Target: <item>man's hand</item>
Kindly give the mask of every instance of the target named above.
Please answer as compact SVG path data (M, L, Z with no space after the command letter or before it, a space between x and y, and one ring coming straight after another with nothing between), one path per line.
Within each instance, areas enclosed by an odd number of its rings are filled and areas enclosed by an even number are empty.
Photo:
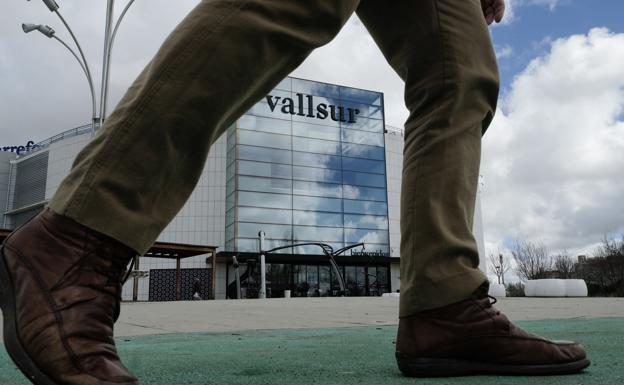
M505 0L481 0L482 9L486 21L489 26L494 22L499 23L503 18L504 13L505 9Z

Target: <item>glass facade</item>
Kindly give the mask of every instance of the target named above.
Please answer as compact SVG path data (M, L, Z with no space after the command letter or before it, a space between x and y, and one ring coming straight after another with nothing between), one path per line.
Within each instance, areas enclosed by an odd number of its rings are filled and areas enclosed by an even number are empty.
M367 251L389 252L388 216L384 132L383 97L380 93L292 78L286 78L262 100L254 106L228 130L227 138L226 237L225 251L258 252L258 232L264 230L267 242L266 249L289 244L308 242L324 242L337 249L354 243L365 242ZM320 254L319 247L312 246L287 249L282 252L297 254ZM314 276L306 278L306 282L317 282L324 273L318 270Z
M283 298L285 290L290 290L293 297L318 297L337 296L341 295L339 280L335 271L330 265L320 264L289 264L267 263L266 272L267 298ZM389 267L380 265L352 266L339 266L339 273L344 277L347 296L379 296L390 291L390 284ZM260 287L260 275L259 268L255 262L252 266L248 264L242 270L246 272L241 283L242 298L257 298ZM235 298L235 283L231 282L231 289L231 298Z

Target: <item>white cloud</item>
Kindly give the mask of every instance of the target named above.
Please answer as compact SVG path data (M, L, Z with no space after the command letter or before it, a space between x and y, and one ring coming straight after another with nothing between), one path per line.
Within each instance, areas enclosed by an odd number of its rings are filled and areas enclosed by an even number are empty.
M513 48L513 47L507 44L502 46L495 45L495 51L496 55L499 60L508 58L512 57L514 53Z
M561 0L524 0L524 4L525 3L529 5L538 5L547 6L551 11L555 9L560 2L561 4Z
M624 179L621 174L624 169L624 69L624 34L614 34L605 29L593 29L586 35L577 35L553 41L548 54L532 61L524 71L516 77L507 95L501 102L501 108L484 140L483 174L485 178L483 205L486 237L490 246L503 246L506 238L519 236L542 241L553 250L567 248L576 253L589 253L604 234L624 231Z
M504 25L510 24L515 21L517 17L516 10L521 7L528 6L542 6L546 7L551 11L553 11L566 0L506 0L505 3L506 3L505 16L501 24Z

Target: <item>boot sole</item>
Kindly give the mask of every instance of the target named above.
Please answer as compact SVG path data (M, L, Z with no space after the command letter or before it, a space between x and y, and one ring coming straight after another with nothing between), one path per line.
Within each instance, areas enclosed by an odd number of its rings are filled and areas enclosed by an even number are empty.
M447 377L477 375L531 376L561 375L578 373L590 365L590 361L585 359L563 364L533 365L514 365L478 362L473 361L450 359L418 358L396 352L396 358L399 368L403 374L409 377Z
M3 337L6 349L10 357L23 374L35 385L58 385L42 372L23 347L17 332L16 315L14 287L6 264L4 252L4 247L0 247L0 306L3 316Z

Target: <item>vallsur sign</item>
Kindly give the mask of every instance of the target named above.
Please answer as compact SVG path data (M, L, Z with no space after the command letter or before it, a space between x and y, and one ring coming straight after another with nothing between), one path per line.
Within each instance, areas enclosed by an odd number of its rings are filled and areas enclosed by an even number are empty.
M296 101L291 98L278 96L268 95L266 97L267 102L272 113L277 108L283 113L293 115L304 116L323 120L329 118L337 122L352 123L356 123L356 116L360 114L360 110L355 108L348 108L331 104L319 103L315 105L314 100L314 96L305 94L297 93ZM307 104L307 114L305 110Z

